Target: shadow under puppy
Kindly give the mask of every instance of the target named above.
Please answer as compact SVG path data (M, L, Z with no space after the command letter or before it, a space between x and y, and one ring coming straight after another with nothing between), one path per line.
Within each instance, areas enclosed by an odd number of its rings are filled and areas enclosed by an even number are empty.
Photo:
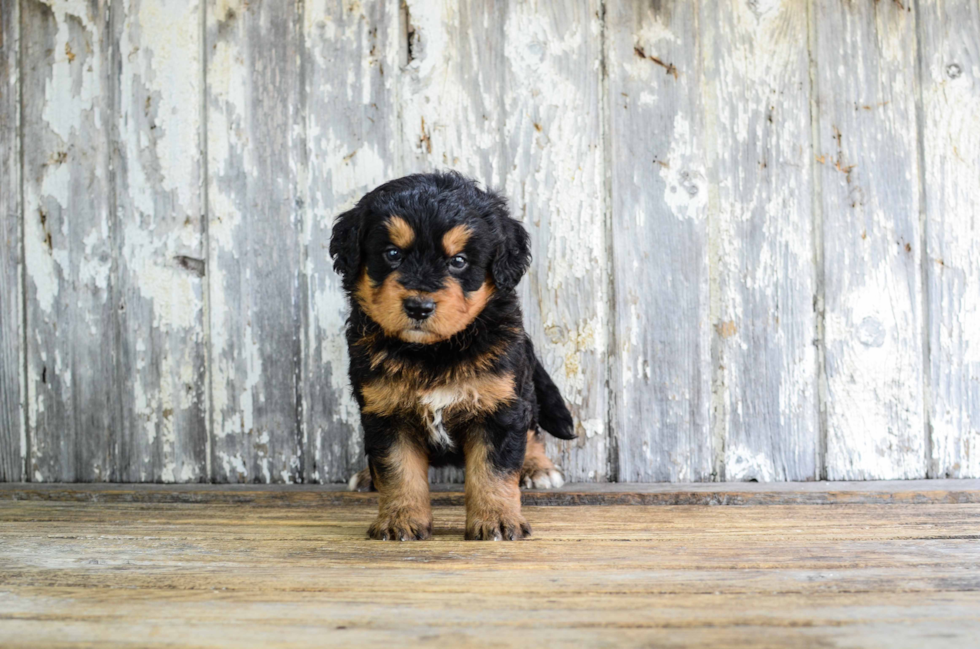
M364 196L353 209L339 216L331 234L330 253L352 305L346 333L350 356L350 380L361 411L369 470L353 477L351 488L372 485L379 491L379 515L368 531L370 538L389 540L425 539L431 535L432 523L427 468L451 464L465 467L466 539L518 540L532 532L521 512L520 484L540 487L561 486L563 478L545 454L538 426L561 439L575 438L572 418L555 384L541 365L524 330L521 310L515 288L530 263L529 236L521 224L509 216L504 198L455 173L410 175L384 184Z

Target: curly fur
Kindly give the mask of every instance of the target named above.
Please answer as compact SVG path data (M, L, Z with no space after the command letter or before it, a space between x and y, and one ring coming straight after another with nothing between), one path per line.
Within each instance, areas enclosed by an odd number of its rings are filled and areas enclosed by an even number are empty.
M350 379L360 408L372 481L361 479L359 485L372 482L382 493L383 510L370 534L376 538L421 538L419 531L431 528L426 489L417 484L424 465L467 465L468 538L520 538L530 531L514 501L529 435L540 427L562 440L575 438L573 420L555 384L539 362L524 328L516 287L530 263L529 237L523 226L509 215L505 199L454 172L412 175L385 183L364 196L351 210L337 217L329 250L352 305L346 333L350 354ZM432 314L416 319L408 304L428 301ZM413 463L411 472L401 467L406 457ZM536 450L535 463L548 460Z

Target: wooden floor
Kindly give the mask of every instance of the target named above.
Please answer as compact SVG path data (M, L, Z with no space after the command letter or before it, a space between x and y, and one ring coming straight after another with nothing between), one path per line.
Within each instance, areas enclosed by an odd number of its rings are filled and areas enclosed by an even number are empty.
M769 494L757 504L734 506L600 504L622 502L623 490L566 488L567 500L529 497L529 502L593 502L597 505L525 506L535 534L530 541L511 543L463 542L463 511L454 494L437 495L434 539L424 543L385 543L366 540L365 531L374 513L373 494L345 495L329 489L258 489L0 486L0 647L123 646L373 646L662 647L980 647L980 481L876 484L867 500L837 485L799 487L825 496L794 505L793 489L745 486L742 493ZM659 488L661 493L694 493L695 487ZM880 505L882 493L896 497Z

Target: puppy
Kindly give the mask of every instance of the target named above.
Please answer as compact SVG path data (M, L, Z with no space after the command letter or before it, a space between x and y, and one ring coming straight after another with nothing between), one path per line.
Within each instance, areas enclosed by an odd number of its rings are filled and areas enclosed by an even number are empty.
M431 535L432 523L428 483L428 466L465 465L466 539L519 540L532 532L521 512L520 486L561 486L562 477L545 455L538 427L566 441L575 437L572 417L553 381L537 359L522 322L522 314L515 288L530 263L529 236L521 224L509 216L504 198L453 172L409 176L388 182L365 195L353 209L337 217L329 249L352 307L346 333L350 356L349 378L361 411L369 473L353 477L352 488L372 483L379 493L379 515L367 534L377 540L425 539Z

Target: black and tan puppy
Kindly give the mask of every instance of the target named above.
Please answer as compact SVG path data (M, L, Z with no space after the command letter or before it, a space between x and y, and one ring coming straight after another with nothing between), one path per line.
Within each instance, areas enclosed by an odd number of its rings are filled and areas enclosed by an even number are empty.
M555 384L538 361L524 327L515 288L530 263L529 236L521 224L509 216L505 200L456 173L411 175L377 187L337 219L332 234L330 252L352 305L346 333L350 354L350 380L360 407L370 474L355 476L352 486L371 481L379 493L380 512L368 531L371 538L398 540L429 538L432 526L428 481L428 466L465 465L466 539L521 539L532 531L521 513L520 486L561 486L562 477L545 455L538 427L562 439L574 439L573 420Z

